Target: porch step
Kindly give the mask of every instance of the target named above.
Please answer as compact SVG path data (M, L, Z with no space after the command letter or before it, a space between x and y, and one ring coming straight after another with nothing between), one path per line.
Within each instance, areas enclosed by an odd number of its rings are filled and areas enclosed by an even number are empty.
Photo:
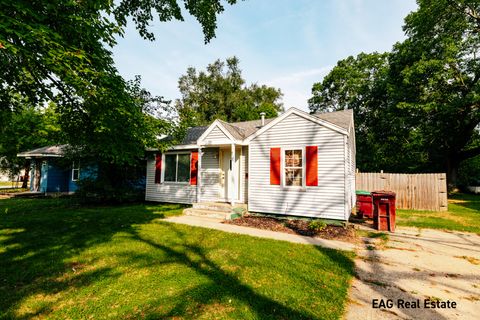
M233 210L231 205L226 203L206 202L201 202L199 203L193 203L193 209L203 210L208 211L214 211L222 213L229 213Z
M186 208L188 209L184 209L183 213L186 215L195 216L207 217L221 219L225 220L230 215L230 211L226 212L223 212L214 210L210 210L193 208Z

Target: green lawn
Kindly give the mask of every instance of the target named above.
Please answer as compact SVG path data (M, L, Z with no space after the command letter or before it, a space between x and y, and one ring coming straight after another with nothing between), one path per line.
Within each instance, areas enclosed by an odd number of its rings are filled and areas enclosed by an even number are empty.
M167 223L162 218L180 213L183 207L176 205L130 205L115 207L79 207L71 199L9 199L0 201L0 318L28 319L39 318L101 319L105 318L232 319L339 319L344 309L349 282L353 274L352 254L305 245L295 244Z
M11 182L0 181L0 186L6 186L11 187L12 185L14 186L18 183L14 182L13 183ZM21 186L21 182L20 182L17 184Z
M397 224L403 226L407 226L423 228L428 228L450 230L473 232L479 234L480 234L480 195L456 194L449 198L448 211L444 212L419 211L409 210L397 210L398 221Z

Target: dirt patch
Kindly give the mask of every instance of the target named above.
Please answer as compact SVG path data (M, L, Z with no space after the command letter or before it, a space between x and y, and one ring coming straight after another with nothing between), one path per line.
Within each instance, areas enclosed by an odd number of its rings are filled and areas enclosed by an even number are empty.
M246 215L237 219L225 221L224 223L261 229L300 235L326 239L331 239L349 242L355 242L359 241L353 226L348 226L344 227L340 226L327 225L323 230L314 230L309 227L309 221L297 219L278 219L271 217L264 217L258 216Z

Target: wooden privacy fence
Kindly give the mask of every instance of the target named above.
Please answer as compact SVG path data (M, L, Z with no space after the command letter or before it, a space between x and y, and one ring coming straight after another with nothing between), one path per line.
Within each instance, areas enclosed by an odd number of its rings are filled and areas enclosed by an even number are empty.
M422 174L379 173L356 173L356 190L377 191L381 190L394 191L396 194L396 207L402 209L428 210L437 211L446 211L448 208L447 195L446 174L442 173Z

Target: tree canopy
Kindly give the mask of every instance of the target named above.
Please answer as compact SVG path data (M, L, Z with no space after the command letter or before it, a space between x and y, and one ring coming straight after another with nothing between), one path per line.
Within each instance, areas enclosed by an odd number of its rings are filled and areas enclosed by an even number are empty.
M24 168L24 159L17 157L17 154L23 151L53 144L61 143L62 136L58 122L58 118L53 105L49 105L45 108L40 109L30 105L24 105L22 109L10 115L8 121L9 125L0 127L0 169L6 170L12 174L18 174L20 170Z
M149 40L155 40L154 34L149 30L149 24L155 20L154 13L159 21L183 20L182 4L187 13L195 17L203 28L206 43L215 35L216 16L225 9L220 0L197 1L189 0L144 0L130 1L92 0L12 1L0 0L0 7L0 99L0 127L8 126L13 114L20 112L22 103L40 107L50 102L54 103L60 126L67 142L86 155L108 163L120 165L131 164L143 155L145 144L159 132L148 130L165 128L164 123L152 125L152 117L146 118L138 92L117 73L110 49L116 44L116 37L123 35L127 23L134 23L141 36ZM233 4L236 0L227 0L226 3Z
M314 84L309 104L311 112L354 108L357 129L358 151L358 167L362 170L381 170L416 172L423 171L447 171L450 183L455 184L457 169L462 161L480 154L480 143L478 127L480 122L480 62L478 58L480 45L480 1L418 0L419 9L406 17L404 29L408 37L405 41L395 44L391 52L382 54L362 54L339 61L330 73L319 83Z
M258 119L260 112L265 112L267 117L275 117L283 108L281 101L282 94L280 90L275 88L256 84L246 85L239 66L239 61L235 56L224 61L217 60L207 66L206 71L198 71L192 67L188 68L186 73L179 78L179 89L182 97L175 102L175 107L180 117L181 121L189 126L207 125L217 118L227 121L242 121Z

